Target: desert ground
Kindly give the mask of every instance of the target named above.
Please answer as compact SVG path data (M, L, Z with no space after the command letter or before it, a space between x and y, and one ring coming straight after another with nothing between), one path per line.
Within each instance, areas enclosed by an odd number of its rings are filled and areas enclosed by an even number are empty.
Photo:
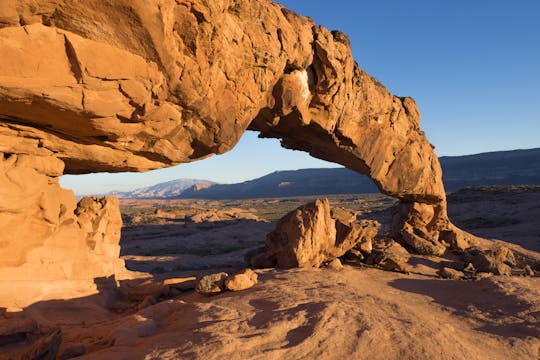
M540 277L523 277L519 270L513 270L513 276L498 276L487 274L466 280L445 280L436 275L439 268L456 260L451 252L442 259L429 256L412 255L408 261L409 273L390 272L360 263L346 262L343 269L328 268L279 270L275 269L256 270L259 276L258 284L248 290L205 296L193 290L196 279L203 275L220 271L232 273L247 267L243 256L251 249L264 244L266 234L274 228L276 220L313 197L296 198L210 201L198 200L124 200L121 205L124 223L122 238L122 256L130 270L141 272L138 279L125 282L117 289L111 279L102 279L102 294L73 300L46 301L32 305L21 314L7 314L8 320L26 318L37 320L42 331L61 331L60 358L101 359L320 359L350 358L355 359L538 359L540 355ZM540 189L518 188L467 189L449 195L449 214L456 224L476 235L492 239L483 241L504 244L513 250L518 260L532 263L540 261ZM394 200L383 195L330 195L330 204L355 210L358 216L383 220L389 216ZM16 359L23 354L23 347L12 346L3 358Z

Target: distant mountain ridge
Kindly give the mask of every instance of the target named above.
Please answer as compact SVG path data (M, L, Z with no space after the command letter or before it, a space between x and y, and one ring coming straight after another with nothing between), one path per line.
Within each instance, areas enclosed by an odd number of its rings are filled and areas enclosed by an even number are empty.
M188 179L178 179L166 182L147 187L140 188L132 191L124 192L120 192L114 191L107 194L108 195L116 196L120 198L136 198L140 199L153 198L170 198L179 197L185 189L192 188L201 189L205 187L213 185L217 183L208 180Z
M533 149L504 151L490 152L464 156L441 157L440 160L443 171L443 181L447 191L457 190L465 187L485 185L540 185L540 148Z
M317 168L311 169L277 171L259 178L235 184L218 184L205 180L181 179L160 184L126 193L121 193L121 197L140 198L188 198L211 199L233 199L335 194L372 193L379 191L370 178L345 168ZM439 157L443 170L443 181L447 191L454 191L465 187L485 185L540 185L540 148L533 149L491 152L464 156Z

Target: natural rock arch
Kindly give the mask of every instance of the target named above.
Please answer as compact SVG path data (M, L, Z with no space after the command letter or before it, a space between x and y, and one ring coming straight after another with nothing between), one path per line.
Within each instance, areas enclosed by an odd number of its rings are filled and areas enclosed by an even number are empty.
M93 278L123 273L117 246L119 235L118 208L114 199L86 199L77 207L73 194L58 187L58 175L107 171L143 171L193 161L231 150L246 129L258 130L262 136L280 138L285 147L309 152L312 156L340 164L371 177L382 192L402 200L394 222L395 235L420 252L440 254L444 249L442 241L456 241L457 230L448 221L440 164L419 125L419 114L413 99L393 96L353 61L348 38L339 31L331 32L271 1L138 0L90 1L63 0L3 1L0 7L0 155L0 231L3 235L0 268L1 279L0 306L23 306L40 299L77 296L93 290Z

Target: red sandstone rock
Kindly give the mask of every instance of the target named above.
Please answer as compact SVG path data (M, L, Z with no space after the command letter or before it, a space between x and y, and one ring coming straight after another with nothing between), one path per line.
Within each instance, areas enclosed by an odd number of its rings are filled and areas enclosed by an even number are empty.
M275 230L267 236L266 247L263 252L255 255L252 259L251 264L256 267L265 267L276 266L283 269L298 267L319 267L324 263L343 255L364 239L375 237L380 226L376 221L362 220L349 222L352 218L336 219L332 217L329 203L326 199L316 201L302 206L291 212L281 219L278 223ZM340 216L335 211L333 215Z
M227 290L232 291L240 291L245 290L252 287L257 284L258 280L258 276L252 269L246 269L238 273L232 275L227 278L224 283Z
M58 187L58 175L108 171L142 171L189 162L225 152L234 147L246 129L259 131L263 137L279 137L286 148L306 151L315 157L334 162L370 176L382 192L406 202L396 217L395 236L421 253L442 253L441 231L455 231L446 216L446 203L439 161L420 127L420 117L413 99L393 96L378 81L362 71L354 61L346 35L317 26L310 20L267 0L237 2L188 0L169 1L145 0L84 1L66 0L24 0L0 2L0 152L3 156L0 167L0 232L4 234L0 278L10 284L10 292L0 292L0 306L20 306L41 299L82 294L95 288L92 278L119 274L121 262L114 258L117 238L107 218L116 206L110 199L105 218L86 205L79 221L73 194ZM106 232L90 230L88 221L107 228Z

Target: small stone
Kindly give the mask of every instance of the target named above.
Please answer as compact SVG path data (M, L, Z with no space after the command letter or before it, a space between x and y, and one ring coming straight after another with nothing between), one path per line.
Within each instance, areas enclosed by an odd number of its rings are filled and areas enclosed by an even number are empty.
M326 264L326 266L327 268L332 270L339 271L343 269L344 268L341 262L338 258L337 258Z
M226 288L224 283L228 276L228 274L224 272L214 274L208 275L202 277L197 284L195 290L199 293L205 295L214 295L220 293Z
M253 270L249 269L245 269L244 271L240 272L229 277L225 280L225 286L227 290L232 291L240 291L245 290L252 287L258 283L258 276Z
M438 271L438 275L442 278L446 279L457 280L461 279L464 277L464 273L460 271L451 268L445 267L442 268L442 269Z

